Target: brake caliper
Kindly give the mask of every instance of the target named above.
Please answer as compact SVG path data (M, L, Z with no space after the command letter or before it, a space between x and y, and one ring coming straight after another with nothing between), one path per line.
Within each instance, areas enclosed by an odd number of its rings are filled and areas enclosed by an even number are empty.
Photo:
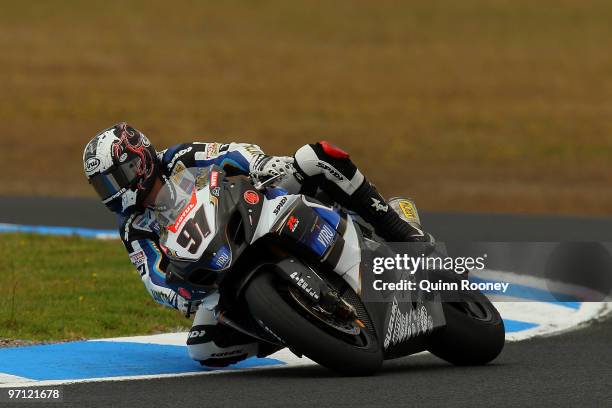
M357 314L355 308L339 296L338 292L328 287L326 287L321 289L321 295L318 303L324 311L332 315L334 315L342 319L357 319Z

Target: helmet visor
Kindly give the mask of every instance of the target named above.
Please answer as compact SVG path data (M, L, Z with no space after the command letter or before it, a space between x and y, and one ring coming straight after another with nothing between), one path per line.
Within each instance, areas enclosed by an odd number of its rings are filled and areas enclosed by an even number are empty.
M112 199L116 197L117 194L132 186L138 179L137 171L140 164L140 158L134 158L134 159L111 169L106 172L93 176L90 181L92 185L105 204Z

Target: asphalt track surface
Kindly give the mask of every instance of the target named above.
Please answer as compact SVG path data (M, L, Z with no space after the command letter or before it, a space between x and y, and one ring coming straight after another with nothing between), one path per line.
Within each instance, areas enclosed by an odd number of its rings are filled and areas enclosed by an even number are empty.
M381 373L373 377L347 378L339 377L318 366L276 368L263 370L167 379L117 382L76 384L64 386L64 404L76 407L103 406L153 407L157 406L192 407L403 407L477 406L498 407L516 406L597 407L609 406L612 401L612 358L610 347L612 336L612 319L586 329L552 337L507 344L501 356L492 364L481 367L454 367L430 355L421 355L388 362Z
M454 367L430 355L420 355L387 362L379 375L372 377L350 378L339 377L318 366L286 367L187 377L117 382L87 383L63 385L63 405L76 407L103 406L155 407L159 406L240 407L333 407L476 406L498 407L515 406L548 406L589 407L612 406L612 319L608 318L583 329L560 335L507 344L499 358L492 364L481 367ZM424 225L441 239L452 240L459 238L484 241L552 241L567 240L612 241L612 219L578 218L562 218L546 216L423 214ZM114 220L93 200L0 198L0 222L108 228L113 228ZM29 406L40 407L41 403L28 404L18 403L19 407Z

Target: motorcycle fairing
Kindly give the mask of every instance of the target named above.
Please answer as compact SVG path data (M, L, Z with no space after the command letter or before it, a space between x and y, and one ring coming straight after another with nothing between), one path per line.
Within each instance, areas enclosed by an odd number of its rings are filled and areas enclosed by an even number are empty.
M283 239L295 243L302 250L318 261L324 262L329 258L336 258L342 250L344 243L344 239L338 229L342 230L345 226L342 222L342 217L332 210L325 207L312 207L310 202L305 201L303 198L295 203L283 218L279 220L273 228Z
M242 176L225 177L225 172L219 167L213 165L205 180L198 179L191 197L184 208L179 210L179 214L173 218L160 235L160 243L170 261L171 266L170 271L182 279L193 285L214 288L219 278L217 274L230 269L253 237L259 221L264 200L263 195L254 189L248 180Z
M367 300L361 289L370 285L372 273L362 273L369 270L368 261L377 249L384 248L392 253L387 244L365 239L361 231L361 227L344 213L335 211L300 195L270 194L269 198L254 190L248 179L241 176L227 177L219 167L215 184L210 179L196 190L196 205L185 217L185 222L198 223L196 217L205 215L211 229L205 250L198 247L194 252L201 255L198 260L192 255L188 260L178 257L176 238L168 240L172 231L166 230L164 244L173 243L167 247L170 261L169 271L197 287L214 288L224 275L218 272L229 271L247 246L267 234L272 234L294 243L294 247L333 268L346 263L348 270L339 274L360 296L375 328L376 334L385 349L385 358L392 358L425 349L425 336L431 329L445 324L441 305L424 294L411 294L404 291L397 291L378 301ZM347 231L351 232L346 243L343 236ZM350 264L349 259L356 259L358 264ZM178 234L182 229L176 228Z
M439 293L419 290L411 291L402 290L379 292L373 291L373 280L381 278L389 282L398 282L404 279L417 282L427 278L427 271L421 270L412 275L408 271L387 270L381 275L372 274L372 260L377 256L392 257L402 252L389 243L382 244L365 238L358 233L361 240L362 256L362 268L366 273L362 274L362 284L364 288L361 294L362 300L375 325L377 336L383 346L386 360L415 353L426 349L426 339L431 332L444 326L446 322Z

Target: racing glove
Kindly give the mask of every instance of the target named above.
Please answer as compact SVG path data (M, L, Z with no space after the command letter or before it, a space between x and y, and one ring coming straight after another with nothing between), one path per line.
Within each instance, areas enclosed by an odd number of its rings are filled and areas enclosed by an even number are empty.
M195 301L189 300L177 294L176 308L188 318L197 311L202 302L200 301Z
M274 156L260 155L250 164L250 174L257 188L261 188L269 184L283 188L291 193L295 193L299 191L301 186L301 177L293 165L295 158L284 156Z

